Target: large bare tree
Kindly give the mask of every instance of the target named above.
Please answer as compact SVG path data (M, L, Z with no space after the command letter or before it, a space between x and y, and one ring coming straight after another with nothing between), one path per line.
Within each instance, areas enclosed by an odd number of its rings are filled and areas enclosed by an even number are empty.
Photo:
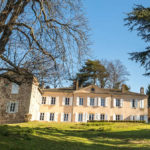
M21 83L15 78L9 74L4 73L10 71L15 73L19 75L23 75L25 78L31 75L35 75L40 81L45 81L44 78L52 78L49 76L56 74L59 76L59 68L64 75L70 68L73 68L71 64L72 64L82 59L88 50L88 34L87 21L85 17L84 17L82 4L80 0L0 0L0 76L8 79L15 82Z

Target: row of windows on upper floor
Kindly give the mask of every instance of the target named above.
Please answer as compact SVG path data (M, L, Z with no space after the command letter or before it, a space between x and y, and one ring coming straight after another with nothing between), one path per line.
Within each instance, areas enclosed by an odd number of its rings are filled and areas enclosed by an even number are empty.
M92 121L93 120L100 120L105 121L103 120L108 120L107 114L100 114L88 113L90 114L86 113L75 113L75 122L86 122L88 120ZM53 121L57 122L58 120L58 113L51 113L48 112L44 113L40 113L40 115L39 120L44 121ZM147 116L143 115L130 115L128 120L132 121L136 121L140 120L141 121L145 121L143 120L147 121ZM71 113L61 113L60 120L62 122L69 122L67 121L71 122ZM115 120L119 121L124 120L123 115L117 114L113 114L113 120Z
M100 106L107 107L108 105L108 98L92 98L88 97L87 100L87 106ZM58 103L59 99L59 97L42 97L42 103L40 104L45 104L54 105ZM70 106L68 105L72 106L72 99L74 98L70 97L63 97L62 104L63 105ZM123 107L123 99L118 99L114 98L113 101L113 106L116 107ZM80 97L77 97L76 100L76 105L78 106L82 106L84 103L84 98ZM130 103L131 103L131 108L137 108L138 106L138 100L132 99ZM139 100L140 106L140 108L144 108L144 100Z

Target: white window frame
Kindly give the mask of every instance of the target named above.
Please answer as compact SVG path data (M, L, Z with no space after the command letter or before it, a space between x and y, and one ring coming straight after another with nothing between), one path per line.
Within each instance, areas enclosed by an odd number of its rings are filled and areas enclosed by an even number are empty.
M65 97L65 105L68 106L70 105L70 98L69 97Z
M7 103L6 110L7 113L17 113L18 111L18 105L19 105L18 101L11 101Z
M94 120L94 114L90 113L92 114L89 114L89 120L92 120L90 121Z
M100 114L100 120L104 121L105 119L105 114Z
M105 107L106 105L106 99L105 98L101 98L101 106Z
M51 97L51 105L55 105L56 103L56 97Z
M79 97L79 106L83 106L83 98L81 97Z
M49 120L50 121L55 121L55 113L50 113Z
M94 98L90 98L90 106L95 106L95 99Z
M39 121L40 119L40 121L44 121L45 117L45 113L41 112L40 115Z
M78 122L83 122L83 113L79 113L78 116Z
M46 104L46 97L42 97L42 101L41 104Z
M63 120L64 122L68 122L69 120L69 113L64 113L64 119Z

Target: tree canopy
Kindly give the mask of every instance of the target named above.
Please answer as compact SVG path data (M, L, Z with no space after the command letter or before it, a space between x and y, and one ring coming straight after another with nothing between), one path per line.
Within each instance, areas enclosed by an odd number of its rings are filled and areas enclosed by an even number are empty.
M127 70L123 64L118 60L112 61L108 61L90 60L88 59L79 71L76 76L75 79L77 79L79 83L79 86L86 86L91 84L95 84L99 86L101 88L113 88L117 89L121 88L121 85L125 83L126 80L127 82L127 77L129 74L127 71ZM127 85L126 88L128 89Z
M82 60L87 52L89 43L88 36L88 30L87 21L84 15L82 4L81 0L20 0L1 0L0 3L0 77L4 77L17 82L15 78L3 73L7 71L11 71L19 75L23 75L26 77L30 74L34 75L41 81L45 81L52 78L50 77L55 74L55 77L59 77L60 72L66 72L72 67L67 67L75 63L79 60Z
M127 18L125 18L126 24L129 27L130 31L136 30L139 37L140 36L148 45L150 41L150 7L145 7L141 5L136 5L135 8L133 8L132 12L131 12L127 14ZM138 62L144 67L146 71L145 75L150 75L150 46L148 46L144 49L146 50L141 50L138 52L136 52L130 53L131 57L131 59L136 61L137 62Z

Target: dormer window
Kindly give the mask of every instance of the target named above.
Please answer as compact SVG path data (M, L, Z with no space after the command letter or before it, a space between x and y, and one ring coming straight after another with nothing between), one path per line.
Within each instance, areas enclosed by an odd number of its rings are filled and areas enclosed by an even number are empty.
M94 92L95 90L95 88L91 88L91 92Z

